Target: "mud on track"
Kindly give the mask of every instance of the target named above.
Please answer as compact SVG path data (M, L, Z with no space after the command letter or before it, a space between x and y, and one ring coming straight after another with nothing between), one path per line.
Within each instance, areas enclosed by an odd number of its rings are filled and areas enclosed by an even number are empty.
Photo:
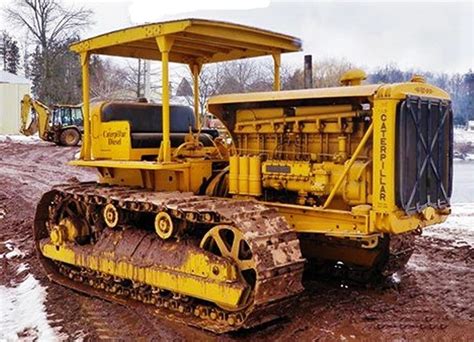
M218 336L164 320L149 320L142 314L118 305L82 295L49 282L43 274L34 253L31 227L36 203L42 194L54 184L76 181L95 180L95 172L66 166L65 161L72 159L78 149L54 146L46 143L25 144L9 141L0 143L0 254L6 252L5 241L9 240L24 253L23 257L0 259L0 285L9 286L19 282L30 271L47 289L46 307L50 323L64 339L105 340L216 340L220 341L261 339L270 341L307 340L341 341L380 340L402 341L407 340L419 340L474 341L474 274L473 270L474 252L473 246L462 242L464 231L455 230L443 232L442 239L439 235L419 237L416 251L404 272L400 276L401 281L372 288L364 288L328 281L313 281L306 284L308 289L303 294L289 317L260 328L231 335ZM28 264L29 270L18 273L17 269L22 262ZM472 232L466 232L467 236L472 240Z

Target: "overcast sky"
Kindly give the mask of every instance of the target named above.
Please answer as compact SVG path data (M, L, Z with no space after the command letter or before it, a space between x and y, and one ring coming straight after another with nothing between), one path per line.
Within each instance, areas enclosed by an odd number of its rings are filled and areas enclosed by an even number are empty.
M421 69L439 72L465 72L474 68L474 1L466 2L356 2L314 1L226 0L173 0L161 1L157 0L105 1L65 0L66 2L90 7L95 13L95 25L86 31L83 37L88 37L147 21L159 21L171 19L193 17L228 21L260 27L296 36L302 39L304 52L285 56L284 61L291 63L302 63L304 53L313 54L313 59L328 58L344 58L369 70L388 63L394 63L404 69ZM0 0L0 3L6 3L10 0ZM8 23L0 24L5 27Z

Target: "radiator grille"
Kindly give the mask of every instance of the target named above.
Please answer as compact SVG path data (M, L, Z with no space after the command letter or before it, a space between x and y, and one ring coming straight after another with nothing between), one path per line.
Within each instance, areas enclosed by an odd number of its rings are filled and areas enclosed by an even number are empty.
M396 194L398 206L404 209L406 213L420 212L428 206L442 208L449 206L452 190L453 160L453 115L450 102L445 100L418 97L410 96L399 105L397 119L397 131Z

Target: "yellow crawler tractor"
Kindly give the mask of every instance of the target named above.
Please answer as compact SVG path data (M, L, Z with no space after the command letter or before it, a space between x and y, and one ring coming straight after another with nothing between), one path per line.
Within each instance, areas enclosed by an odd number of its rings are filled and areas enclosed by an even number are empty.
M143 25L113 32L73 44L71 49L81 55L83 84L84 136L80 158L69 163L76 166L94 168L98 171L98 182L59 185L45 194L38 205L34 226L34 236L41 261L50 279L71 288L127 305L141 306L142 311L220 333L257 325L286 314L302 289L303 272L328 271L362 281L377 275L389 275L403 267L413 251L414 236L424 227L443 222L449 213L452 182L452 112L448 94L416 77L407 83L362 85L363 74L357 72L346 74L341 87L287 91L280 91L280 54L301 50L301 42L297 38L251 27L207 20L190 19ZM225 124L232 139L230 147L211 130L200 129L197 100L195 108L169 105L169 62L188 64L194 77L194 97L198 97L198 77L203 64L266 55L274 59L274 91L267 92L217 96L208 101L208 110ZM92 54L131 57L162 61L162 104L105 102L89 105L89 62Z

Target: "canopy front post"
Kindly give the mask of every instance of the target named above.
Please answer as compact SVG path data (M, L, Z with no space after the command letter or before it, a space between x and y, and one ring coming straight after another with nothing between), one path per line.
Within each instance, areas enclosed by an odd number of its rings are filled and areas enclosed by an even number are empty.
M170 126L170 105L169 76L169 53L174 42L173 38L165 36L158 36L156 39L161 54L162 68L162 126L163 138L160 149L159 160L163 162L171 162Z
M90 89L89 74L89 68L90 52L84 52L80 54L82 74L82 78L83 86L82 84L83 98L83 126L84 132L83 137L83 141L81 149L81 159L87 160L91 160L91 142L90 129L90 94L89 87Z
M198 129L201 128L201 123L202 125L201 118L200 108L199 91L199 77L201 70L201 64L195 64L197 63L190 65L193 77L193 89L194 103L194 107L196 126Z
M281 89L280 78L281 55L280 53L273 53L272 56L273 56L274 64L274 82L273 89L274 91L278 91Z

